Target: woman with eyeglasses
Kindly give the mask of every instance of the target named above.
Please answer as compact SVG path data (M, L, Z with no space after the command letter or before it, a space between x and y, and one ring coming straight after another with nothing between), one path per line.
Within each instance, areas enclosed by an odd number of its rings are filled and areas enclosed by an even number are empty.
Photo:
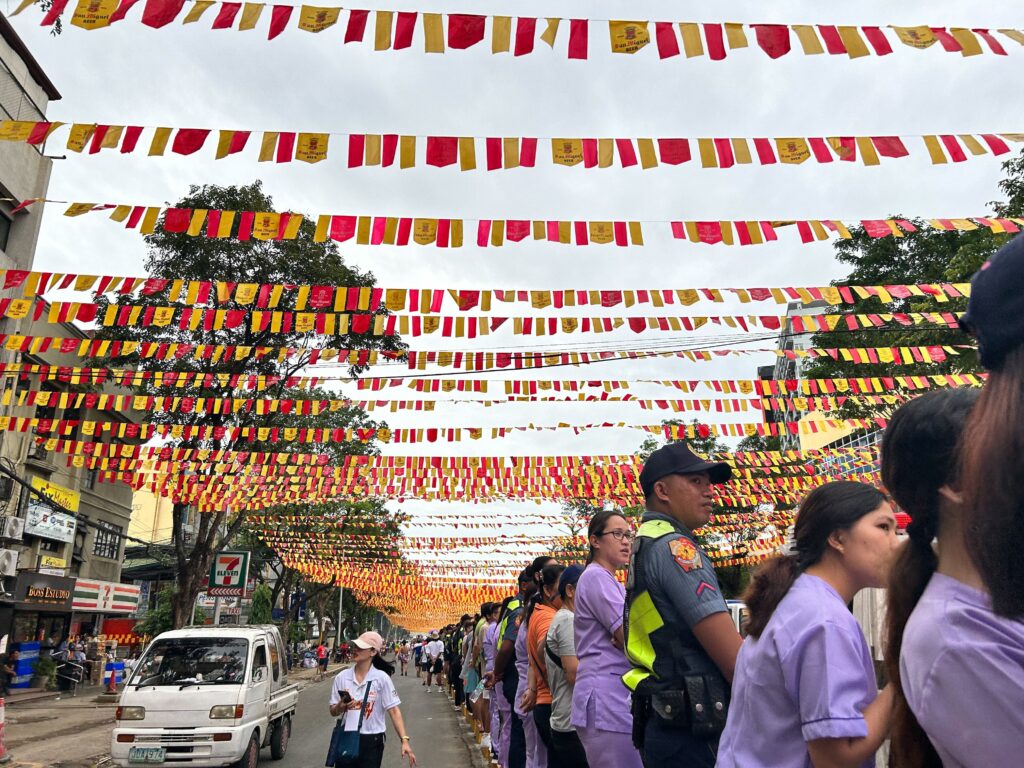
M626 518L616 510L603 510L591 519L588 530L590 552L587 566L576 586L574 629L578 663L572 706L571 724L575 728L584 747L590 768L642 768L641 758L632 741L632 721L630 693L620 678L631 669L624 652L623 617L625 590L614 574L629 563L634 532Z

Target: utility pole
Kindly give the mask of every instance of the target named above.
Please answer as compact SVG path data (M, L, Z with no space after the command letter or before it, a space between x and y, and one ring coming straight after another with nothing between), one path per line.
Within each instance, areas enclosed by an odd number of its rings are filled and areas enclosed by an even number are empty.
M342 611L344 588L339 585L338 600L338 614L336 626L336 647L340 647L342 635Z

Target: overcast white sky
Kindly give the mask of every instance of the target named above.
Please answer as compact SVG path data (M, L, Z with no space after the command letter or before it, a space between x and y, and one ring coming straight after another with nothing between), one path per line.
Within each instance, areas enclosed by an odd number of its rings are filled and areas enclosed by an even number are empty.
M754 44L718 63L704 58L659 60L654 44L634 56L609 54L606 27L591 24L589 61L566 60L567 24L553 53L541 42L530 57L492 56L486 43L466 51L426 56L418 31L410 50L379 53L367 44L342 46L343 24L315 36L290 27L272 43L265 40L269 10L255 32L211 31L214 10L197 24L152 30L140 24L141 3L126 22L92 33L68 26L58 39L39 28L35 8L12 21L63 95L48 117L65 121L245 129L509 136L793 136L1024 132L1019 98L1014 96L1024 49L1005 40L1010 56L963 57L940 50L914 51L893 41L895 54L852 61L843 56L806 57L797 51L772 62ZM320 165L256 163L253 143L241 156L213 162L214 140L192 157L129 155L73 155L55 163L50 198L156 204L175 201L191 183L243 184L261 177L279 210L484 218L640 219L879 218L890 214L956 216L981 214L996 195L1000 161L987 157L932 168L914 139L911 157L872 168L843 163L703 170L695 163L646 171L551 167L542 142L538 168L488 173L431 168L347 170L341 144ZM479 251L472 232L461 250L342 246L350 262L374 272L381 286L489 288L657 288L816 285L844 276L828 245L801 246L791 235L772 245L739 249L689 245L647 227L645 248L575 247L527 242ZM644 1L576 3L530 0L502 4L480 0L401 2L406 10L574 16L686 21L1024 27L1020 2L967 3L939 0L898 3L873 0L829 6L809 1L686 4ZM142 270L143 240L98 215L66 220L59 206L49 207L35 262L40 270L137 274ZM429 417L388 414L391 426L506 424L604 421L658 422L661 415L630 405L450 406ZM643 439L637 431L609 430L583 434L523 433L498 441L397 447L392 453L551 454L631 453ZM545 378L752 378L771 355L705 364L656 361L557 369ZM531 340L496 334L488 341L532 348L568 341L601 347L613 339L663 341L665 334L623 334ZM470 342L429 338L413 341L414 348L469 348ZM687 313L725 313L721 305L696 305ZM635 314L658 314L641 306Z

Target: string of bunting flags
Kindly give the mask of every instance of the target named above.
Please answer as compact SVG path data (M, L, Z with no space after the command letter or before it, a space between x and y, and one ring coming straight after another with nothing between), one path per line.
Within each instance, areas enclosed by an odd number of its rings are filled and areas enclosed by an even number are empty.
M1024 224L1024 218L984 216L917 219L865 219L845 222L839 219L729 220L592 221L427 218L321 214L316 217L313 242L345 242L353 240L360 245L407 246L411 243L447 248L463 248L466 224L476 224L476 245L481 248L502 246L507 242L540 241L581 246L591 245L644 246L644 227L655 225L670 232L673 239L711 245L758 245L779 240L778 229L795 228L802 244L825 240L835 235L843 239L852 239L851 228L861 227L871 238L903 237L922 228L943 231L973 231L984 227L995 233L1017 233ZM92 212L111 211L109 218L145 235L161 230L196 237L245 240L295 240L306 216L296 213L211 210L84 202L74 202L67 209L64 216L77 217ZM23 201L19 207L45 201Z
M686 306L704 302L721 303L734 300L743 303L772 301L777 304L824 302L836 306L874 297L884 303L913 298L932 298L938 302L970 296L970 283L943 283L864 286L858 285L730 288L533 290L394 288L191 280L136 276L94 275L9 269L0 269L0 289L9 290L21 288L25 297L39 297L54 289L127 296L137 293L142 296L165 295L168 302L195 305L231 303L273 309L285 302L294 310L332 308L336 311L376 311L382 307L393 312L437 313L452 305L460 311L491 311L493 302L527 304L536 309L587 306L613 307L651 304L654 308L677 303Z
M351 333L373 336L399 336L416 338L426 335L436 335L446 338L475 338L504 330L515 336L551 336L561 334L609 333L625 327L637 334L647 331L694 332L713 325L746 332L754 328L797 333L827 332L892 326L931 326L956 328L961 312L850 313L840 314L788 315L594 316L527 316L523 317L428 315L274 311L121 304L109 304L100 315L100 304L78 302L42 302L31 299L0 299L0 316L15 319L47 317L50 322L67 323L73 322L96 323L104 327L176 327L182 330L201 331L247 328L254 332L293 333L312 333L323 336L337 336Z
M585 60L589 58L590 24L607 26L608 50L615 54L634 54L653 43L661 60L685 54L686 59L706 56L713 61L724 60L730 52L751 47L749 36L771 60L790 54L795 42L804 55L841 55L852 59L893 54L893 41L917 51L937 45L943 50L966 57L984 54L986 49L996 55L1007 56L1004 39L1024 45L1024 31L1012 28L909 26L713 23L549 17L544 18L409 11L345 9L338 6L323 6L275 4L270 9L267 38L273 40L292 24L298 30L319 34L337 25L346 11L344 44L371 42L374 51L410 49L418 31L425 53L441 54L448 51L469 49L489 39L491 54L511 53L515 58L534 53L538 39L554 50L560 29L568 26L566 54L569 60ZM264 3L202 0L189 3L185 14L186 0L145 0L140 22L148 27L162 28L182 18L183 25L199 22L216 5L210 28L252 31L259 25L266 7ZM70 19L71 26L87 30L101 29L123 20L140 0L78 0ZM55 0L46 9L40 24L51 27L65 13L70 0ZM12 15L18 14L37 0L22 0Z
M602 169L611 167L649 169L661 166L684 166L696 160L701 168L726 169L742 165L800 165L811 160L821 165L841 161L877 167L883 160L904 158L922 152L933 166L965 162L973 157L1010 154L1010 143L1024 143L1024 132L866 136L791 137L664 137L644 138L425 136L396 134L369 134L194 128L49 121L0 120L0 140L41 146L67 127L66 149L74 153L92 155L108 150L124 155L138 153L147 145L146 157L161 157L169 153L185 156L196 154L210 143L215 145L214 159L223 160L258 144L257 162L317 164L329 158L332 143L342 145L343 168L377 168L458 167L462 171L492 171L537 167L541 142L551 149L540 158L549 157L551 166ZM912 139L920 145L912 151L909 145Z
M904 396L896 394L874 395L838 395L831 397L762 398L660 399L638 398L632 395L619 396L553 397L520 396L497 400L464 399L452 400L368 400L269 398L265 399L208 397L128 395L38 390L7 390L0 397L0 405L20 407L48 407L66 409L85 408L104 411L124 412L133 410L142 412L270 415L317 415L353 408L369 411L386 408L393 412L402 411L433 412L438 404L494 406L517 403L564 403L625 402L636 405L645 410L670 410L674 412L704 411L722 413L733 413L754 411L833 410L846 403L877 406L891 406L904 401Z

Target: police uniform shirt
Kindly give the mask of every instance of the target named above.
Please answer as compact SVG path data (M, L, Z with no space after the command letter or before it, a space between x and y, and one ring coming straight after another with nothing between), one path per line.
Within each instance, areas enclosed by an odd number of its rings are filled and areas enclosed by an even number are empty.
M689 530L676 520L664 514L646 511L642 522L657 520L670 523L678 533L666 535L655 541L645 551L642 565L649 592L656 608L667 624L675 624L682 633L679 639L685 644L703 650L692 631L694 626L708 616L728 610L720 589L712 563L700 547Z

